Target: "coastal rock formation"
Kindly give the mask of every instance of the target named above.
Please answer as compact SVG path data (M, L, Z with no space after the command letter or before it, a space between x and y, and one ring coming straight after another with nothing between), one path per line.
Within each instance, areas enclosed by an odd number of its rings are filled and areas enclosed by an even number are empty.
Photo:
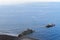
M6 35L4 34L5 35L0 35L0 40L37 40L37 39L25 36L26 35L33 33L33 30L29 29L23 32L17 36Z
M30 34L34 32L33 30L29 29L27 29L27 30L18 35L18 37L24 36Z

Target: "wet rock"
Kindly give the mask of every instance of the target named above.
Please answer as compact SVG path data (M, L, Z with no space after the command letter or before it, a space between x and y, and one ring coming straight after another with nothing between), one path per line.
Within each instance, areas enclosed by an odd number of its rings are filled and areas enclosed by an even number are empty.
M18 37L23 36L30 34L34 32L32 29L27 29L27 30L18 35Z
M54 24L50 24L46 25L47 28L54 27L56 25Z
M0 35L0 40L18 40L18 37L7 35Z
M33 33L33 30L29 29L23 32L21 33L23 34L20 34L17 36L5 35L6 34L0 35L0 40L37 40L37 39L25 36L25 35Z
M0 40L37 40L37 39L29 37L25 37L27 36L24 37L19 38L21 37L19 37L7 35L0 35Z

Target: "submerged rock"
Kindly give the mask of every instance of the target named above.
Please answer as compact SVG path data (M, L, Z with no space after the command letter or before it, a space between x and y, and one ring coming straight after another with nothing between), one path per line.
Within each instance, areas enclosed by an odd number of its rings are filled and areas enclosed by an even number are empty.
M47 28L54 27L56 25L54 24L50 24L46 25Z

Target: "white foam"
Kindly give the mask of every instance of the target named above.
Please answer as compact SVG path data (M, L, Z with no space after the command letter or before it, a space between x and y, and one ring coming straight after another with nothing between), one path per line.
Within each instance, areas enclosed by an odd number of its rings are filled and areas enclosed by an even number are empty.
M8 33L4 33L0 32L0 35L8 35L15 36L19 36L16 34Z

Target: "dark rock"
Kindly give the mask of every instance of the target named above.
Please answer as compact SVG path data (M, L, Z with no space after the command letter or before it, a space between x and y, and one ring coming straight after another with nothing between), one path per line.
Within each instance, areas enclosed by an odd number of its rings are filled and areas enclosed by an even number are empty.
M29 37L24 36L31 33L33 33L33 30L29 29L23 32L21 33L23 34L20 34L17 36L5 35L6 34L0 35L0 40L37 40L37 39Z
M47 28L54 27L56 25L54 24L50 24L46 25Z
M30 34L34 32L32 29L27 29L27 30L18 35L18 37L23 36Z
M0 35L0 40L17 40L18 38L18 37L7 35Z

